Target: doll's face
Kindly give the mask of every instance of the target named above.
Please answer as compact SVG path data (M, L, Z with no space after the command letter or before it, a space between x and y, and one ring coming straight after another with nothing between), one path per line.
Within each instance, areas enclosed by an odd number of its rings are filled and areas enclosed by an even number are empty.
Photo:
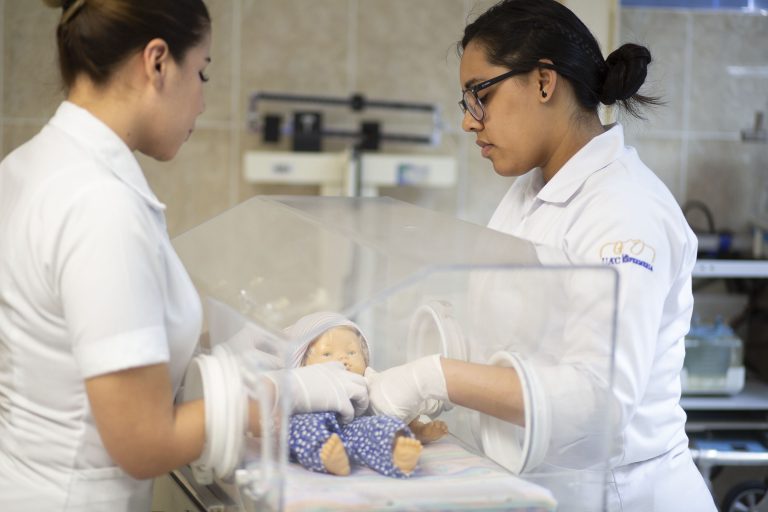
M342 362L347 370L358 374L363 375L366 367L366 363L359 335L355 330L345 327L336 327L327 331L316 339L309 348L305 360L305 365L337 361Z

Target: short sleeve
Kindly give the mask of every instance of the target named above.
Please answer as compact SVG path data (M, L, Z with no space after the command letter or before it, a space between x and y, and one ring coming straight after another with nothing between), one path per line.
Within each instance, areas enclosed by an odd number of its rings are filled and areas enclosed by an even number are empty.
M169 362L169 350L164 324L164 267L161 246L162 229L156 213L138 195L118 181L103 180L87 188L73 200L62 221L61 235L56 245L52 276L62 302L62 311L71 339L74 356L84 378L135 367Z

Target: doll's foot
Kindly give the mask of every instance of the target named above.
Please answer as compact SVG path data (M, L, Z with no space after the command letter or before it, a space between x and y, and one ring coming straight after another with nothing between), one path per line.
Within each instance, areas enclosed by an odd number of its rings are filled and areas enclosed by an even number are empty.
M409 427L412 431L418 440L425 444L438 440L448 433L448 427L446 423L440 420L436 420L424 423L416 419L409 424Z
M422 443L418 440L413 438L402 436L396 438L392 456L392 461L395 466L401 470L404 474L408 475L413 472L418 462L422 449Z
M328 473L340 476L347 476L350 472L350 466L348 457L342 441L338 434L333 433L328 439L321 448L320 453L320 458L325 468Z

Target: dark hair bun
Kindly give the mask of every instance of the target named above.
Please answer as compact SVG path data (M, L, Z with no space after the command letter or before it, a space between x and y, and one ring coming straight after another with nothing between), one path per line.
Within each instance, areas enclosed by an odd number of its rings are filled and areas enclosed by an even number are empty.
M607 70L600 97L601 104L610 105L622 100L627 100L635 95L645 80L647 73L647 66L651 61L651 55L648 49L642 46L634 44L624 44L609 55L606 61Z

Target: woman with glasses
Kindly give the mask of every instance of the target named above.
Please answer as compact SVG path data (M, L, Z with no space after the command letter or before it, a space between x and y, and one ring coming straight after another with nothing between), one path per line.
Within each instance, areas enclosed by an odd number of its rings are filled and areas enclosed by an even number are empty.
M460 44L463 129L473 134L482 154L500 176L516 177L489 222L491 228L563 250L572 262L612 266L619 273L618 322L613 373L614 427L620 436L611 464L607 510L633 511L715 511L713 500L691 458L684 428L686 416L679 404L684 347L692 310L691 272L696 258L697 242L672 194L625 141L621 124L602 125L597 111L600 105L616 105L639 117L639 108L659 101L638 93L652 57L646 47L625 43L604 59L596 39L576 16L556 0L505 0L496 4L466 27ZM515 365L482 365L430 356L381 373L369 386L371 404L381 413L392 414L399 410L417 411L426 398L447 401L535 430L524 421L526 407L547 408L553 433L533 431L533 435L543 436L550 455L555 449L555 429L577 429L579 419L573 403L587 406L596 373L590 366L589 354L610 343L608 336L591 339L566 339L563 344L584 349L583 359L573 354L571 365L546 366L524 361ZM537 374L540 390L535 403L526 403L521 374ZM510 338L514 338L514 326L509 327Z

